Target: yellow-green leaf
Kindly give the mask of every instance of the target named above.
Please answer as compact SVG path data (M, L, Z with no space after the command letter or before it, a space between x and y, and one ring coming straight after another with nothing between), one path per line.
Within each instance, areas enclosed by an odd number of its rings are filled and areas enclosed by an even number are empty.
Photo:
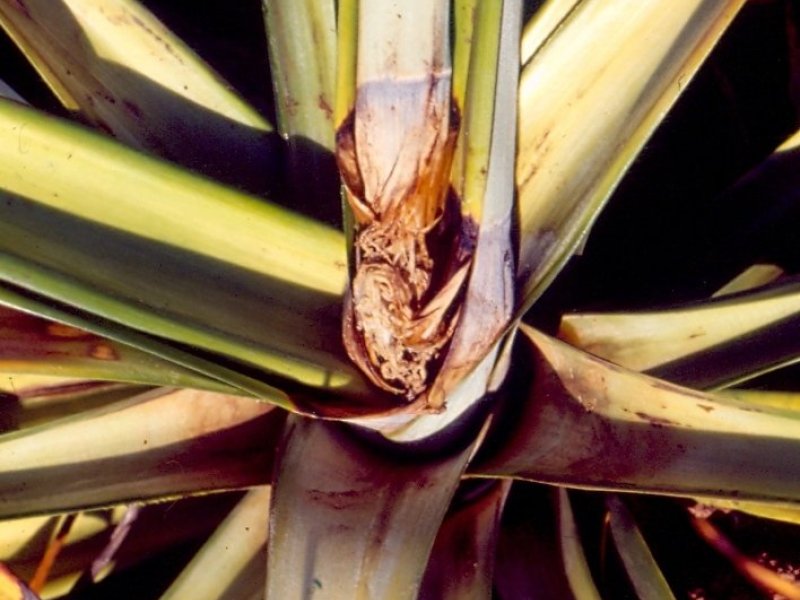
M623 0L585 0L566 4L544 28L545 35L537 34L521 77L519 140L517 168L521 233L518 275L523 287L523 309L539 297L579 245L622 176L739 9L744 0L678 0L670 2L640 2L633 5Z
M31 62L65 107L86 121L134 147L147 150L232 183L244 185L251 189L265 189L269 172L271 146L275 144L268 122L234 92L210 67L142 5L134 0L27 0L23 3L12 0L1 0L0 5L0 23Z

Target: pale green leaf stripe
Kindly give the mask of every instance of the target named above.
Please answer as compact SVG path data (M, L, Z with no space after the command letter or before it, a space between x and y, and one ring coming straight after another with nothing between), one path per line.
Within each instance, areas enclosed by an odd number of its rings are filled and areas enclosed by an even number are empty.
M591 574L574 517L568 491L564 488L558 488L558 534L565 575L576 600L602 600L597 589Z
M748 291L751 291L775 282L784 275L784 270L777 265L769 264L755 264L745 270L716 291L711 298L717 298Z
M454 31L453 40L453 54L452 97L459 109L463 110L470 73L470 58L472 51L476 9L479 5L478 0L455 0L453 10Z
M338 341L340 296L345 276L344 247L341 234L305 218L126 149L110 141L11 103L0 103L0 149L0 186L19 197L7 195L0 209L0 275L5 280L148 333L211 350L305 384L337 388L364 389L361 380L343 356Z
M35 402L39 399L48 398L52 399L78 397L85 393L93 393L93 391L108 390L122 388L136 388L141 387L134 384L129 384L98 380L89 380L64 376L41 374L28 374L16 373L8 371L0 374L0 392L17 395L18 399L24 401L30 399Z
M721 395L725 397L730 397L755 406L772 407L789 411L800 413L800 391L779 391L773 390L769 391L757 389L730 388L720 391Z
M269 124L229 88L191 48L171 32L140 3L134 0L25 0L24 11L15 0L1 0L0 5L0 20L49 85L60 94L70 94L63 86L89 92L93 99L112 103L110 98L99 98L100 86L109 86L135 94L144 91L146 81L157 83L176 95L249 126L269 130ZM62 98L67 108L85 105L88 109L96 103L85 98L85 94ZM74 61L82 65L78 72L69 68ZM130 71L126 78L123 67ZM99 86L85 89L81 86Z
M355 105L358 36L359 8L359 0L340 0L337 4L337 65L336 69L334 125L337 129Z
M731 499L707 498L697 498L696 500L701 503L708 506L726 511L735 510L761 518L774 520L793 525L800 525L800 504L790 505L776 505L765 503L742 501Z
M730 298L726 297L715 300L658 310L623 313L583 313L567 315L562 320L560 336L570 343L613 362L634 370L647 370L681 357L700 352L777 323L800 312L800 284L794 282L765 290L761 290Z
M459 321L439 374L428 392L428 403L440 407L462 379L486 357L510 322L516 300L513 229L515 211L514 196L514 145L507 142L515 136L516 128L519 34L522 6L518 0L506 0L502 3L484 3L476 10L471 69L483 75L470 74L467 84L465 136L459 141L467 147L464 158L464 203L461 210L479 223L479 232Z
M526 64L531 58L547 41L575 8L580 4L582 0L546 0L537 10L523 29L521 43L521 64Z
M610 516L610 528L615 544L637 596L640 600L675 600L675 597L655 560L632 515L621 499L615 495L609 495L606 499L606 503Z
M169 340L185 343L198 348L233 357L288 380L296 379L305 384L342 386L348 382L339 375L344 368L337 371L336 362L320 367L312 362L294 360L282 352L273 350L274 344L265 347L247 340L220 334L218 330L206 327L202 318L187 322L180 319L180 314L159 314L157 306L148 310L98 291L94 287L40 266L37 262L21 259L13 255L0 253L0 278L19 286L24 286L66 305L75 305L101 317L109 323L115 323ZM163 344L153 344L146 336L140 336L137 347L146 351L151 351L163 357L169 357L160 348ZM126 269L112 267L106 268L109 274L127 275ZM125 342L116 331L108 331L109 337ZM0 222L0 236L8 230ZM27 250L24 244L16 244L17 249ZM184 306L188 306L189 294L185 294ZM246 316L241 312L227 315L241 317ZM265 326L264 334L275 333ZM225 304L218 304L220 312L224 311ZM324 356L320 356L320 362L325 365ZM266 399L271 399L276 395L272 392ZM236 302L229 304L236 311ZM4 241L12 241L13 237L6 237ZM193 366L181 360L183 366ZM257 321L251 317L250 326ZM136 283L136 279L127 279L132 283ZM47 253L55 258L57 253ZM84 256L79 255L78 260L84 260Z
M502 119L506 114L500 114L500 125L496 121L495 112L498 78L498 69L504 65L499 63L501 22L504 10L521 12L516 2L486 2L477 4L473 11L474 24L470 33L469 71L466 76L463 104L458 107L463 111L461 126L454 164L453 178L456 189L462 200L462 211L469 214L480 224L490 166L495 166L500 151L495 147L494 156L490 155L493 143L509 155L507 162L505 158L499 162L513 164L514 145L509 143L509 127ZM516 103L517 77L504 77L505 89L499 93L514 90L510 114L506 116L512 133L516 130L516 114L514 110ZM517 62L515 45L512 60L505 61L505 67ZM516 69L510 68L502 73L506 75L516 73ZM501 109L506 110L508 103L501 100ZM513 181L513 165L507 178ZM454 87L463 83L455 81L455 73L460 70L454 70ZM511 19L518 26L518 19Z
M169 392L156 390L137 397L40 426L0 436L0 518L84 509L126 502L170 497L205 491L245 487L264 483L270 471L274 444L268 442L279 435L284 413L250 399L188 390Z
M333 223L338 223L342 213L337 194L340 182L334 154L334 99L337 62L336 5L335 0L261 0L268 37L270 66L280 134L285 140L285 192L291 199L292 205L302 211Z
M188 598L196 600L245 600L255 598L263 599L266 571L267 516L269 511L270 489L267 485L250 489L162 596L160 600L182 600Z
M45 347L49 354L39 357L12 357L4 356L0 361L0 376L9 373L23 375L31 374L50 375L98 381L120 382L145 385L175 387L184 387L218 392L237 393L237 389L150 354L113 342L98 342L97 353L108 353L109 358L105 359L58 358L59 347Z

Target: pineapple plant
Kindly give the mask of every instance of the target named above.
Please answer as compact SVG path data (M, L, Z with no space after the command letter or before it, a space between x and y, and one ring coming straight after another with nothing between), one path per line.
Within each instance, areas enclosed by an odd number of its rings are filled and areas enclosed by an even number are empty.
M790 264L760 265L759 229L750 227L750 249L720 265L699 259L672 278L625 272L622 299L606 300L601 282L632 260L597 266L613 216L632 213L623 178L693 79L709 72L707 57L732 23L750 23L774 13L785 43L769 49L796 85L796 9L791 3L683 0L636 4L610 0L527 2L340 0L251 2L236 24L261 41L219 70L249 89L246 100L200 58L209 30L191 33L192 6L128 0L1 0L0 24L25 60L5 70L0 116L0 306L2 395L0 452L0 598L534 598L703 597L716 589L680 573L670 542L694 548L741 593L800 597L790 562L778 563L731 523L765 524L791 542L798 519L798 396L780 382L799 356L794 334L799 297ZM798 138L792 105L748 160L717 180L726 212L772 223L788 216ZM740 250L723 227L697 232L733 256ZM642 239L665 239L653 212ZM34 68L49 93L20 75ZM675 524L673 540L658 528L660 518ZM172 30L199 40L200 55ZM646 149L630 176L649 164ZM774 93L772 111L790 96Z

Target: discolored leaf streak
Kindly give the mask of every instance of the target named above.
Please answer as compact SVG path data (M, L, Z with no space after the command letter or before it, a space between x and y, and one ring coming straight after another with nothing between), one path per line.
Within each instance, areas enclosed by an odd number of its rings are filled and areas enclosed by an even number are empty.
M448 70L442 75L432 73L427 80L370 82L360 87L356 106L337 131L337 158L348 201L355 215L354 266L344 312L343 337L349 355L377 386L411 401L421 396L436 373L442 353L454 333L460 310L460 301L476 240L477 226L461 216L460 201L449 187L449 176L459 124L458 110L451 105L449 91L450 75ZM394 139L378 140L378 134L389 132Z

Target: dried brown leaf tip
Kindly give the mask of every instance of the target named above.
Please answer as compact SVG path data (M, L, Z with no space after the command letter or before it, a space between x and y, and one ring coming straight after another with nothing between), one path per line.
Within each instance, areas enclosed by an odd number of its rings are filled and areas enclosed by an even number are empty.
M450 103L449 77L432 76L425 80L370 82L359 87L355 109L337 131L337 157L348 200L355 216L354 247L354 267L345 307L343 337L348 353L376 385L411 401L421 396L435 376L458 319L463 288L475 244L476 226L461 217L459 201L449 188L449 175L458 127L458 114Z

